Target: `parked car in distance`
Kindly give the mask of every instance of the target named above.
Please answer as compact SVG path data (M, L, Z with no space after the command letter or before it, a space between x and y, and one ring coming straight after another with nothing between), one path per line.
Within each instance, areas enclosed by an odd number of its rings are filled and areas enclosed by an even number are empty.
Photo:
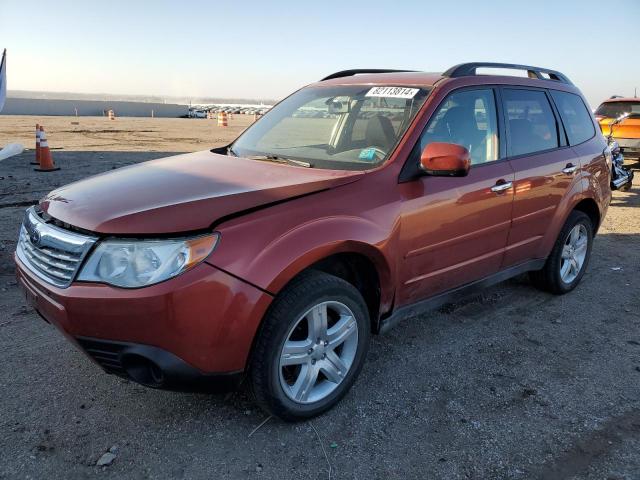
M559 295L576 288L587 268L594 239L610 201L611 154L581 93L562 73L542 68L507 64L472 63L455 66L441 74L384 70L352 70L335 73L288 96L227 146L128 166L56 189L25 213L15 257L19 282L37 311L106 371L155 388L178 389L233 385L245 378L263 409L288 421L316 416L335 405L352 386L365 360L371 334L385 332L403 318L413 317L476 290L528 271L534 286ZM478 74L479 68L525 70L529 77Z
M610 132L610 124L623 115L627 114L629 116L614 127L613 137L620 147L621 151L625 158L629 158L640 159L640 98L627 98L615 96L604 101L595 111L595 115L600 125L603 135L608 136Z
M188 117L191 118L206 118L207 116L207 111L202 109L192 108L191 107L188 111Z

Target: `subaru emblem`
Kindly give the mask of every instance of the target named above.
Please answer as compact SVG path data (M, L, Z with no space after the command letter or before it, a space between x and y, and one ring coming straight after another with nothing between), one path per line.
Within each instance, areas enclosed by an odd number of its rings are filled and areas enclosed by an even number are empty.
M39 231L37 230L33 230L30 234L30 239L31 243L35 246L39 246L41 239L41 235Z

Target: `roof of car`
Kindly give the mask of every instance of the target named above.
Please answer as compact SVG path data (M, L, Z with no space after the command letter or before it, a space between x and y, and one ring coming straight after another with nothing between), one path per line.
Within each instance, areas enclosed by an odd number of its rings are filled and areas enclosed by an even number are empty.
M393 84L400 86L432 86L438 81L444 78L441 73L413 72L388 72L386 73L366 73L340 77L322 81L321 84L332 85L366 84L383 85Z
M623 102L636 102L640 103L640 98L634 97L616 97L614 98L610 98L603 101L602 103Z
M547 79L536 79L518 76L500 75L480 75L452 78L440 73L416 72L392 72L394 73L361 74L330 79L317 82L310 85L316 87L346 85L396 86L403 87L431 88L440 82L455 80L460 80L462 85L486 85L497 84L529 86L548 88L554 88L567 91L577 91L574 85Z
M453 66L443 73L434 73L404 70L375 69L353 69L336 72L325 77L313 85L360 85L364 84L375 85L417 86L430 87L442 80L466 78L466 82L474 84L486 84L498 81L514 84L534 84L540 81L563 85L570 88L574 85L565 75L558 71L545 68L524 65L489 62L471 62ZM516 70L527 73L526 77L506 75L488 75L478 72L479 69Z

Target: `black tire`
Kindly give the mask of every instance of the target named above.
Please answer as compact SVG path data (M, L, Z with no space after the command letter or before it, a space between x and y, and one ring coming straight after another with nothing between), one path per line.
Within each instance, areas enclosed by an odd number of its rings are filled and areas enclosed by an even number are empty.
M249 368L249 377L254 396L258 404L269 413L286 421L295 421L307 419L320 414L334 406L350 389L361 369L368 349L370 336L370 321L367 306L359 291L349 283L337 277L319 271L309 271L294 279L276 298L265 316L254 346ZM299 403L291 399L285 392L280 380L280 357L282 348L292 329L303 314L316 305L326 301L340 302L351 310L356 321L358 335L354 359L347 373L332 393L315 403Z
M589 216L582 212L574 210L572 211L560 232L552 250L544 266L541 270L530 272L529 275L532 282L536 287L544 291L559 295L567 293L574 289L579 283L587 268L589 261L593 242L594 230L594 226ZM571 282L567 283L561 277L562 254L563 248L572 229L579 224L585 225L587 233L587 247L586 256L578 274Z

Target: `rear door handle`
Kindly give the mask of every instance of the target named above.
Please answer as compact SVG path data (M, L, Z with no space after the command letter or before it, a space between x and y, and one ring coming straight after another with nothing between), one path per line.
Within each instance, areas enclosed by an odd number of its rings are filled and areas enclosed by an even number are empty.
M570 163L566 165L566 167L561 171L565 174L572 174L579 168L571 163Z
M511 188L512 188L512 182L499 181L495 186L491 187L491 191L497 193L503 192Z

